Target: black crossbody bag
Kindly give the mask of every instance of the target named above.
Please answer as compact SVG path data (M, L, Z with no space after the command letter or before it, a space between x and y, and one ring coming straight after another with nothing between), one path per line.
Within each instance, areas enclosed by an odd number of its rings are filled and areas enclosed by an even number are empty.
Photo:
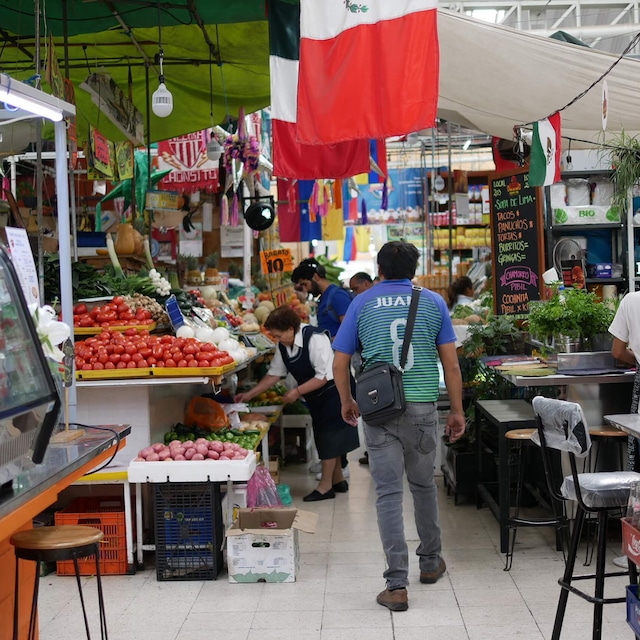
M418 304L422 288L412 285L412 296L404 335L399 367L389 363L377 363L373 365L359 375L356 384L356 401L364 422L374 426L378 426L403 415L406 410L406 403L402 377L407 358L416 317Z

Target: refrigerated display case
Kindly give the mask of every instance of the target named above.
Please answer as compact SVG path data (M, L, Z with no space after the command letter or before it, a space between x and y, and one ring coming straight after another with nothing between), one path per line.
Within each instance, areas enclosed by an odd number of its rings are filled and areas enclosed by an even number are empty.
M28 465L41 463L57 421L61 403L53 376L41 347L39 338L23 295L19 280L7 252L0 245L0 490L9 485Z

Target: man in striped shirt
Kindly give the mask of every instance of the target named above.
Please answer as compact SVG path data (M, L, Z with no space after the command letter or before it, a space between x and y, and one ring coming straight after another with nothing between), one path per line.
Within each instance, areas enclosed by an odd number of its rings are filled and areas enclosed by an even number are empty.
M376 486L378 525L387 563L384 574L387 589L377 596L377 602L393 611L405 611L408 607L408 549L404 533L402 509L403 479L405 470L413 498L416 526L420 540L416 553L419 557L420 583L434 584L447 569L441 554L441 539L438 518L437 492L434 477L438 417L436 403L439 393L438 357L442 364L451 410L446 423L445 432L453 442L463 436L465 424L462 402L462 380L455 347L455 337L446 303L439 294L422 289L403 378L407 408L405 414L380 426L363 425L369 455L371 474ZM409 243L394 241L384 245L377 255L380 283L355 298L349 307L334 341L334 378L340 394L343 418L355 427L360 412L349 387L349 367L352 354L361 346L363 370L378 362L389 362L398 367L412 290L411 280L415 274L419 257L418 249Z

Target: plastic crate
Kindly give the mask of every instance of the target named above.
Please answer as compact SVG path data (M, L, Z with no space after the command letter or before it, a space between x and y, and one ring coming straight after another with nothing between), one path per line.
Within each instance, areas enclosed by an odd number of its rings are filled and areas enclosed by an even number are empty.
M159 581L214 580L222 568L222 549L224 541L220 488L219 483L197 482L195 483L154 483L155 497L154 515L156 542L156 572Z
M629 625L633 630L637 638L640 637L640 601L638 598L638 585L628 585L626 588L626 595L627 621Z
M76 499L65 508L55 513L55 525L81 525L95 527L103 532L104 537L100 543L100 570L102 575L126 575L128 571L126 537L126 524L123 500L117 498L109 497L87 497ZM78 559L80 575L94 575L96 571L95 556ZM73 560L57 562L57 575L75 575Z

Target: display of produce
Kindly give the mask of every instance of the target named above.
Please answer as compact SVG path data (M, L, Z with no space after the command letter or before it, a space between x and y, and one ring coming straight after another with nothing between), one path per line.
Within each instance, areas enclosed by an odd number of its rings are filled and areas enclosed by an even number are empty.
M155 325L151 312L147 309L141 306L134 311L123 296L116 296L107 304L89 308L86 303L78 303L73 310L74 314L73 319L74 328L84 328L137 327Z
M191 426L180 423L175 424L170 431L166 432L164 436L164 441L167 445L174 441L187 442L202 439L210 441L233 442L248 450L254 450L260 441L264 432L268 431L269 425L264 419L262 415L260 420L246 421L241 422L239 426L232 428L228 427L215 432L195 426Z
M130 328L123 332L106 330L96 336L76 343L76 371L97 371L119 369L148 368L187 368L196 370L221 367L233 363L234 359L229 353L219 350L213 343L201 343L194 339L183 339L168 335L161 336L150 335L149 331Z
M235 442L215 440L208 440L204 438L200 438L195 441L190 440L186 441L174 440L168 444L160 443L155 443L140 450L134 462L144 461L149 462L162 462L188 460L194 461L239 460L244 460L250 452Z
M140 309L149 311L153 320L159 325L169 325L169 319L164 308L154 299L144 295L137 293L131 296L124 296L125 301L130 307L133 314L137 313Z

